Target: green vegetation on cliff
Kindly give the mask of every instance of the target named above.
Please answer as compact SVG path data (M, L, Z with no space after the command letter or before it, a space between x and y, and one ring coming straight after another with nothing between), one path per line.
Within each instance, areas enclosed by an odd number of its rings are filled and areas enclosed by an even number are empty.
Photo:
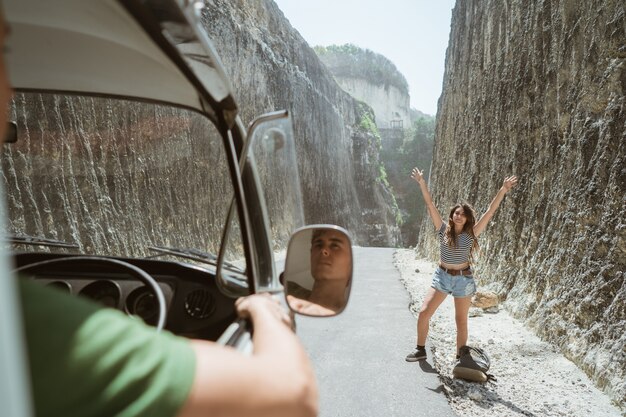
M432 160L435 128L435 117L426 115L418 118L409 129L405 130L405 140L402 146L384 149L381 153L381 157L386 169L386 172L402 216L401 231L404 246L412 246L416 245L419 225L426 214L426 210L423 199L417 185L410 177L410 173L413 167L419 167L424 173L427 181Z
M383 56L368 49L361 48L352 44L347 44L343 45L315 46L314 49L318 56L336 77L341 77L358 78L363 79L374 85L382 85L386 88L393 86L408 95L408 84L405 78L391 61Z
M374 175L376 176L376 180L384 189L388 191L391 200L389 204L391 209L395 214L395 221L397 226L401 226L403 219L397 202L388 179L387 169L382 159L382 144L380 132L376 124L374 112L370 106L363 102L358 102L356 107L357 115L356 121L354 129L363 133L365 137L369 137L373 139L370 143L376 147L376 151L371 155L380 155L381 157L373 161Z
M375 114L370 106L363 102L357 102L357 120L356 127L360 130L368 133L372 135L376 140L376 144L380 149L381 143L381 136L375 121Z

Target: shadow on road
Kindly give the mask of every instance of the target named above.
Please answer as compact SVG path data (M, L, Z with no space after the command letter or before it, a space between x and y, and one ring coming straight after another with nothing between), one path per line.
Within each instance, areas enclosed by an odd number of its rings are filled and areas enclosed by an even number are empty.
M441 376L443 383L440 388L443 389L445 385L449 388L444 392L450 400L456 397L467 396L470 390L479 391L481 399L475 401L476 404L487 412L492 408L495 403L500 403L515 413L529 417L538 417L530 411L521 408L512 402L501 397L498 393L491 389L491 386L487 384L473 383L455 379L447 376Z
M425 360L421 360L419 364L422 371L426 373L439 373Z
M440 394L443 392L445 394L446 394L445 390L445 386L442 384L437 387L437 388L434 389L430 388L426 388L429 390L435 393Z
M536 415L529 411L519 407L515 404L508 400L503 399L502 397L495 392L485 387L485 396L488 400L487 404L478 404L483 408L487 410L490 408L488 403L499 403L507 407L512 411L527 417L536 417Z

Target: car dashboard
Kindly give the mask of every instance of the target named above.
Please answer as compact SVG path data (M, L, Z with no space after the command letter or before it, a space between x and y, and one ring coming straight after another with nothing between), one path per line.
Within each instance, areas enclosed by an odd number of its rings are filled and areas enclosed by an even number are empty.
M149 259L98 257L102 262L81 261L52 263L43 267L29 267L52 260L71 257L76 255L28 252L14 254L14 264L17 269L24 269L19 274L21 279L29 279L72 295L88 298L107 307L116 309L130 316L140 318L149 325L155 326L159 313L159 305L154 291L145 283L127 271L116 266L106 259L122 261L142 270L153 278L164 296L166 309L166 317L164 329L181 336L207 340L216 340L236 317L233 299L222 294L217 287L214 273L206 268L188 263Z

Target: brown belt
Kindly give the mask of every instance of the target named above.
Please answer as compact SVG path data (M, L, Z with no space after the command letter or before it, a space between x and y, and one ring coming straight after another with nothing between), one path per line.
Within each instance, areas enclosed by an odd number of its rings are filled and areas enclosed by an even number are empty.
M441 265L439 265L440 268L447 273L453 276L460 275L464 276L468 276L472 275L472 272L470 267L465 268L461 270L455 269L448 269L444 267Z

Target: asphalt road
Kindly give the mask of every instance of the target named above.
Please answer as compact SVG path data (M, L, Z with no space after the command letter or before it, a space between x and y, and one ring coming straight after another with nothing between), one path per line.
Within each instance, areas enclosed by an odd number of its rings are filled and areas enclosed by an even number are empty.
M430 360L410 363L405 361L405 356L415 345L416 320L408 309L409 297L400 280L400 275L393 265L393 248L359 248L354 250L355 273L349 304L342 314L333 318L314 318L299 316L297 320L298 333L313 361L320 389L320 417L382 417L427 416L432 417L455 416L451 409L443 392L443 388Z

